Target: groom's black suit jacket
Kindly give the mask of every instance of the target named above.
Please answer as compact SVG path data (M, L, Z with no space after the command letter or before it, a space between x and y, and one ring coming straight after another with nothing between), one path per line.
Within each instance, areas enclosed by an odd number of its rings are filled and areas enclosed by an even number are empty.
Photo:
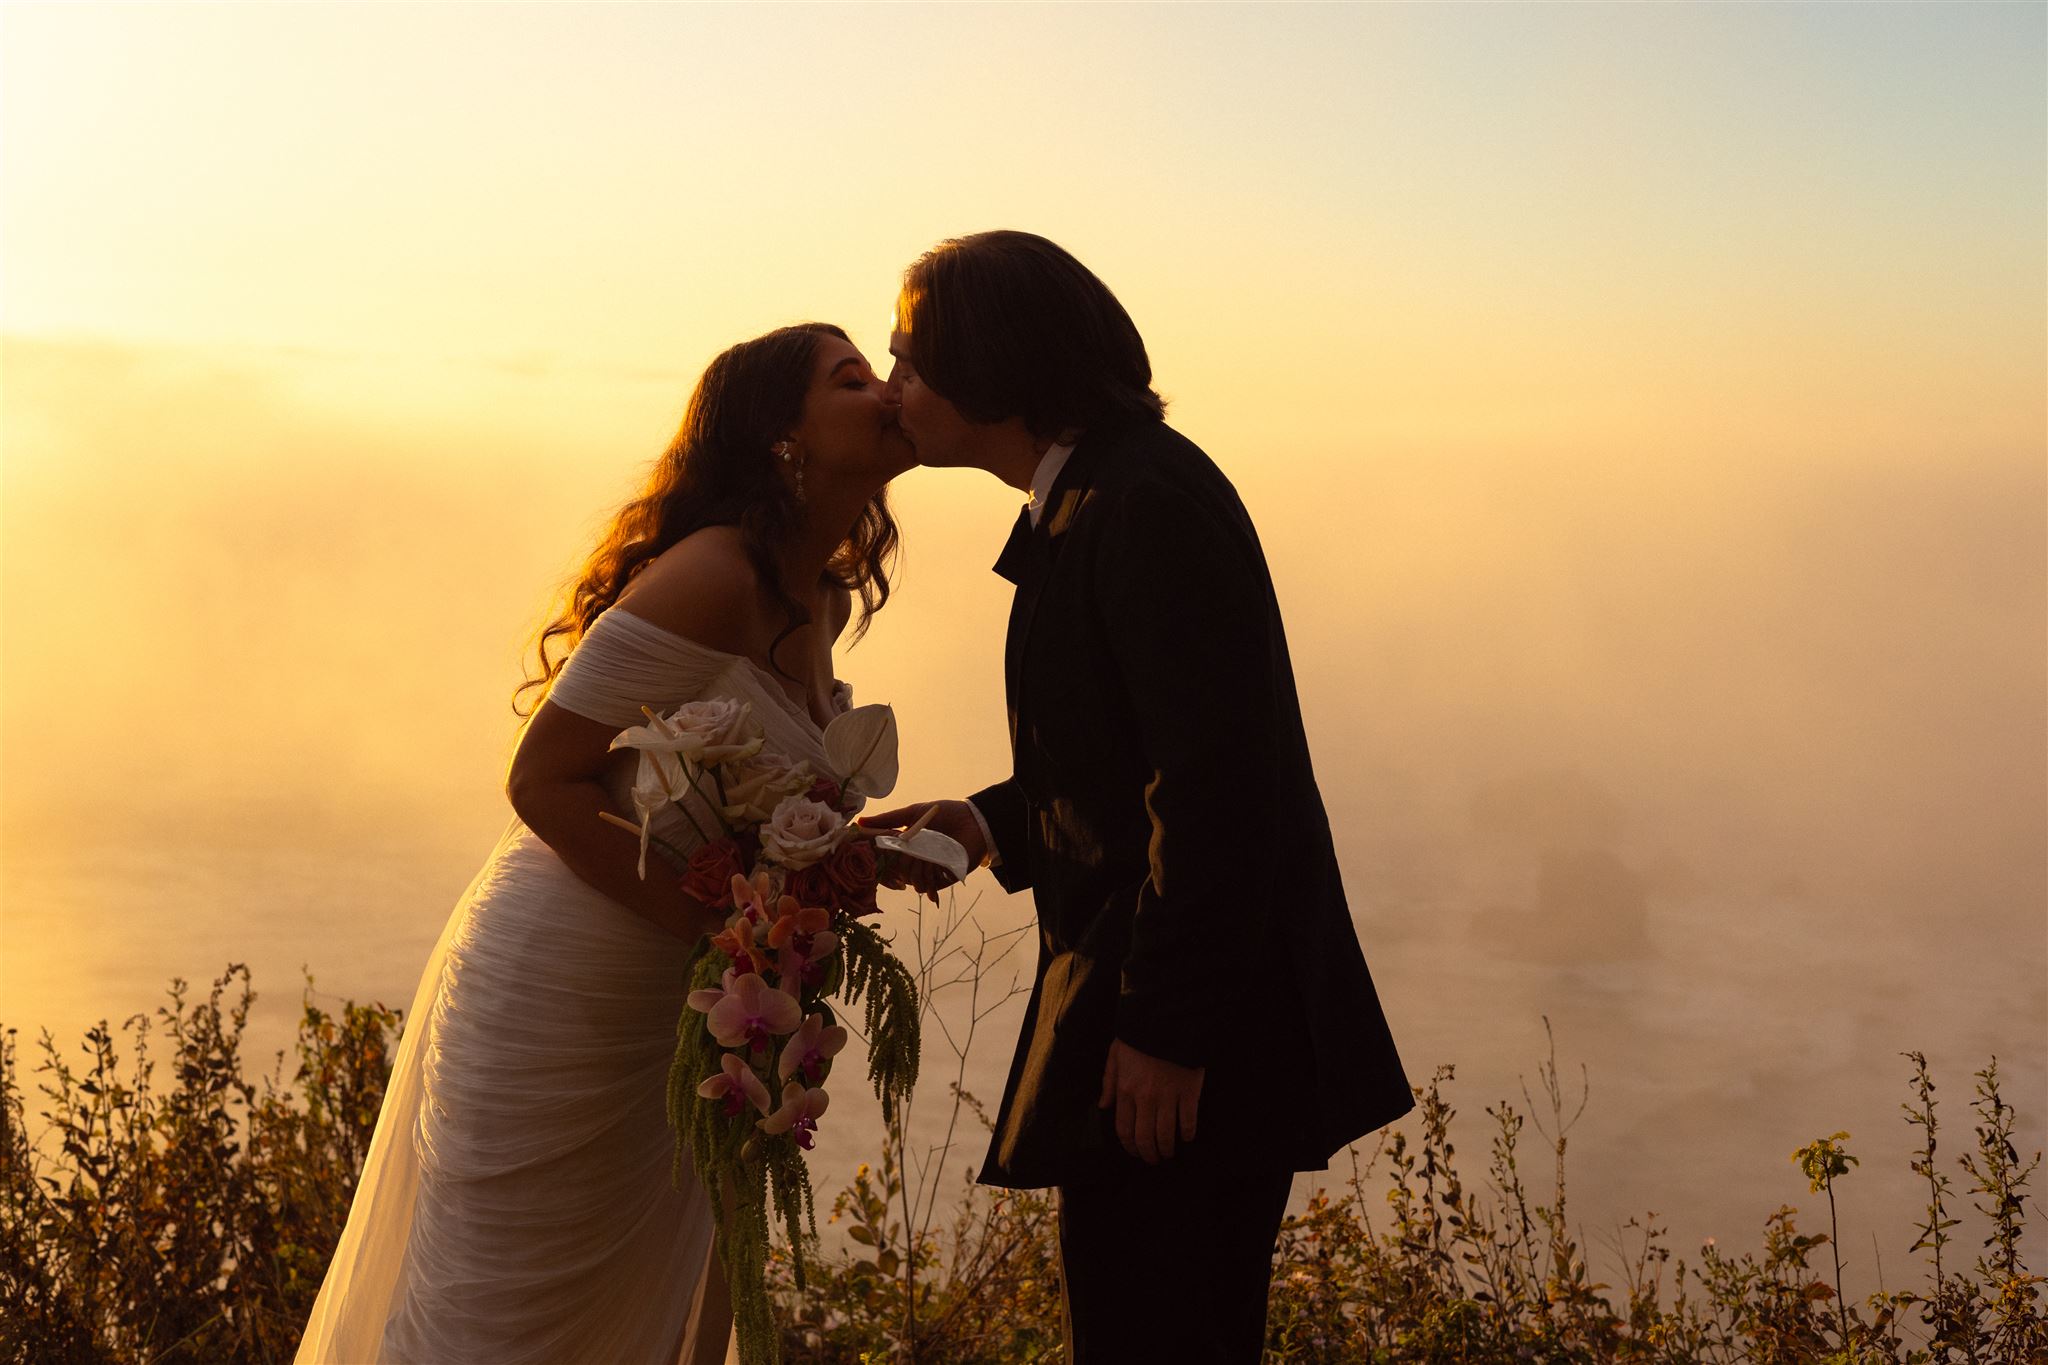
M1230 483L1201 450L1160 421L1086 433L1057 477L1036 529L1021 516L996 570L1017 584L1005 652L1014 775L971 798L990 823L1005 889L1034 891L1040 934L1038 971L981 1181L1022 1188L1059 1184L1117 1158L1111 1112L1096 1108L1111 1039L1177 1064L1206 1066L1198 1140L1232 1145L1306 1169L1412 1108L1412 1097L1353 928L1310 758L1275 592L1252 523Z

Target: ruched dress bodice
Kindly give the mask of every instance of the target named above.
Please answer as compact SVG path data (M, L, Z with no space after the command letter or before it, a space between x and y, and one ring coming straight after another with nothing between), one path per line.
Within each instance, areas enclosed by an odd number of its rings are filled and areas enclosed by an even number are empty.
M709 648L616 607L600 615L580 641L547 695L550 702L584 717L622 728L643 723L643 706L661 713L690 700L727 696L748 702L765 735L767 748L810 763L816 772L828 771L821 732L810 714L750 658ZM653 832L672 847L688 850L701 838L698 828L715 828L706 810L696 809L696 824L680 809L658 811L652 822ZM629 794L635 768L634 755L625 751L608 767L605 782L616 814L632 816ZM842 713L851 707L851 687L836 679L833 685L833 712Z

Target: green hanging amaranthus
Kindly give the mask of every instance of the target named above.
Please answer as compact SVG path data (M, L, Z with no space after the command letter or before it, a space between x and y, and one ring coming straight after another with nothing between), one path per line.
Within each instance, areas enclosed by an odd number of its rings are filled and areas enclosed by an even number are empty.
M668 1114L678 1138L672 1176L679 1190L692 1178L710 1193L716 1212L716 1245L729 1289L742 1365L775 1365L780 1359L778 1331L765 1285L772 1224L782 1225L799 1287L804 1286L803 1233L816 1237L813 1195L803 1148L796 1132L763 1133L753 1113L729 1114L724 1104L699 1092L704 1079L720 1074L727 1051L712 1035L702 1014L687 1009L679 1021L677 1045L668 1080ZM834 1023L837 1015L825 998L836 994L847 1009L863 1006L870 1081L886 1122L893 1123L916 1083L920 1054L920 1004L913 977L875 928L843 913L834 918L841 949L819 983L817 1009ZM693 959L692 990L716 990L731 964L724 954L712 948ZM757 1074L775 1075L781 1047L765 1050Z

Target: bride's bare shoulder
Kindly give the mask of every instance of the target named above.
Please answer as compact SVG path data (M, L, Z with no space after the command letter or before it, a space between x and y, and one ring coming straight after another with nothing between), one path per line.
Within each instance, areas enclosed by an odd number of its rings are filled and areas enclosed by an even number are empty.
M720 651L749 655L758 643L762 617L759 577L748 559L736 527L714 526L695 532L657 556L634 576L614 605L664 629Z

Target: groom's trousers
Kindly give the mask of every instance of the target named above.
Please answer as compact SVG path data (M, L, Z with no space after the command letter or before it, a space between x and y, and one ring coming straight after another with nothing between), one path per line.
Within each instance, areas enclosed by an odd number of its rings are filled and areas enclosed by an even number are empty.
M1155 1361L1189 1365L1256 1365L1262 1356L1272 1255L1291 1185L1291 1169L1246 1155L1242 1145L1208 1146L1198 1140L1155 1167L1124 1156L1059 1186L1059 1224L1069 1365L1140 1365Z

